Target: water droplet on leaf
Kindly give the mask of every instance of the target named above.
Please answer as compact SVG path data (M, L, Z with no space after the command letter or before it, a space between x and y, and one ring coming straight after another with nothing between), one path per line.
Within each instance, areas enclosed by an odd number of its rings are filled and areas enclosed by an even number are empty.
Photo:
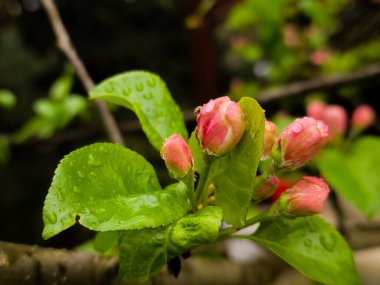
M77 171L77 173L80 178L84 178L84 174L80 171Z
M326 250L331 251L334 249L336 242L336 238L333 234L329 233L325 233L321 235L320 240L320 241L322 245Z
M131 89L129 88L124 88L122 92L124 94L122 95L129 96L131 93Z
M113 84L110 84L105 87L106 92L109 92L110 93L114 91L114 87Z
M100 160L92 155L91 153L88 158L88 164L91 166L98 167L102 165L102 164L101 160Z
M144 90L144 87L142 83L137 83L135 86L136 91L140 92Z
M45 216L48 222L52 224L55 224L57 220L57 217L55 213L53 212L51 212L45 215Z
M304 242L304 245L309 248L312 246L312 241L310 239L306 239Z
M152 79L151 77L148 81L147 79L147 85L151 87L154 87L156 84L156 79L152 77Z
M151 92L143 94L143 98L149 100L153 98L153 94Z

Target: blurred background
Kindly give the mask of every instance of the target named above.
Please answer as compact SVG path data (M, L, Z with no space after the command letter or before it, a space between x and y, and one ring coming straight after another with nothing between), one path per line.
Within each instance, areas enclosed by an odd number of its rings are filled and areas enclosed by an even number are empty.
M227 95L236 100L244 96L256 97L265 109L267 118L275 121L280 130L296 117L305 116L308 104L316 100L328 106L340 106L346 113L344 128L330 144L327 153L305 170L312 174L321 173L337 193L332 195L330 218L346 237L354 249L360 249L380 246L380 171L379 121L375 119L363 127L354 127L352 116L357 107L364 104L370 106L375 115L379 116L380 74L380 0L279 0L269 2L265 0L157 0L153 1L121 0L75 1L57 0L57 6L79 54L95 82L128 70L149 70L161 76L183 111L189 130L195 127L194 108L216 97ZM57 47L51 26L39 0L0 0L0 240L28 244L61 247L74 247L92 237L92 233L80 227L74 227L47 241L42 240L42 206L56 166L64 155L77 148L93 142L108 141L96 109L86 98L86 93L66 58ZM159 154L148 144L133 113L125 109L110 106L125 137L127 146L139 152L155 165L163 185L169 179ZM351 162L344 160L351 151L355 156ZM332 124L340 118L333 115ZM342 177L348 181L342 186Z

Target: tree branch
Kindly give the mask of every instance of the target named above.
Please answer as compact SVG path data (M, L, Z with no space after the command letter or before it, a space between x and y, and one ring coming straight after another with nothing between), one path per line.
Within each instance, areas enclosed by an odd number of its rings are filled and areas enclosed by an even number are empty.
M380 77L380 65L372 65L349 74L345 74L333 75L310 79L305 81L292 83L278 88L265 90L259 94L256 98L260 103L266 103L271 101L303 94L319 90L323 90L340 87L346 85Z
M135 284L122 282L117 276L117 270L118 262L116 258L108 258L95 253L89 253L38 247L9 243L0 241L0 284L15 285L49 285L53 284L86 285L108 285ZM141 285L186 285L197 284L201 285L212 284L228 285L241 284L248 284L257 285L271 282L281 271L290 268L274 255L268 255L252 263L244 264L238 264L226 259L210 259L198 257L191 257L183 262L182 270L178 278L174 278L166 269Z
M73 65L77 74L86 90L89 93L94 86L94 82L89 75L84 65L78 55L72 43L54 2L54 0L42 0L42 3L47 13L57 39L57 44ZM123 139L116 123L112 115L109 111L104 101L99 100L95 100L95 103L99 111L105 128L110 138L113 142L118 143L123 145L124 143Z

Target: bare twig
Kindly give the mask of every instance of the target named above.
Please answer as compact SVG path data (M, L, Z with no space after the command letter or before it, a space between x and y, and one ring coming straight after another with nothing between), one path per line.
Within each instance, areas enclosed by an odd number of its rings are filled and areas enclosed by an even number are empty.
M256 98L260 103L266 103L271 101L303 94L319 90L324 90L338 87L360 82L366 80L374 78L380 78L380 65L373 65L348 74L332 75L323 77L315 78L301 82L297 82L274 89L265 90L259 94Z
M77 74L85 88L88 93L94 87L94 83L87 71L84 65L78 55L72 43L65 27L62 21L56 6L53 0L42 0L42 3L48 15L52 25L54 31L57 38L57 44L73 65L75 69ZM116 143L124 144L123 139L116 123L112 115L107 108L105 102L99 100L95 100L96 105L100 113L103 123L108 134L111 140Z

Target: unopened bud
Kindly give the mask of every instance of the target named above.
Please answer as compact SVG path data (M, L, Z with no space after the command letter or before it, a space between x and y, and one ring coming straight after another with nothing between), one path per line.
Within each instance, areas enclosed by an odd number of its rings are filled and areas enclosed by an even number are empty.
M185 176L191 172L193 168L193 157L190 149L188 145L180 135L174 134L167 138L164 143L161 150L161 157L164 159L166 166L173 177L177 178L181 178Z
M197 124L196 135L203 148L210 155L220 156L230 151L240 140L245 130L245 123L244 114L240 107L237 103L230 100L229 97L225 96L214 100L210 100L206 105L205 103L202 107L198 107L195 111L197 115Z
M272 196L278 187L280 183L280 179L276 176L272 176L267 179L259 184L255 189L253 193L253 200L258 201L259 201L263 200Z
M321 120L325 111L326 107L325 103L324 103L320 101L311 101L307 106L306 110L307 116L313 118L317 120Z
M372 107L368 105L359 105L354 111L352 117L352 124L353 128L358 129L364 129L374 123L375 119L375 113Z
M326 124L321 121L318 121L312 118L305 117L301 119L297 119L282 131L279 137L278 143L280 148L282 159L281 165L284 169L291 170L302 166L311 160L326 143L328 138L328 128Z
M261 160L265 160L269 158L271 156L273 147L275 146L275 140L277 132L277 128L275 124L267 120L265 120L264 143L261 158Z
M347 113L343 107L338 105L328 105L325 110L322 119L327 125L329 130L329 134L330 138L334 139L344 134L347 128Z
M329 193L329 188L323 179L309 176L305 176L299 181L290 188L283 193L279 200L278 200L273 204L271 209L276 212L292 216L304 216L322 213Z

